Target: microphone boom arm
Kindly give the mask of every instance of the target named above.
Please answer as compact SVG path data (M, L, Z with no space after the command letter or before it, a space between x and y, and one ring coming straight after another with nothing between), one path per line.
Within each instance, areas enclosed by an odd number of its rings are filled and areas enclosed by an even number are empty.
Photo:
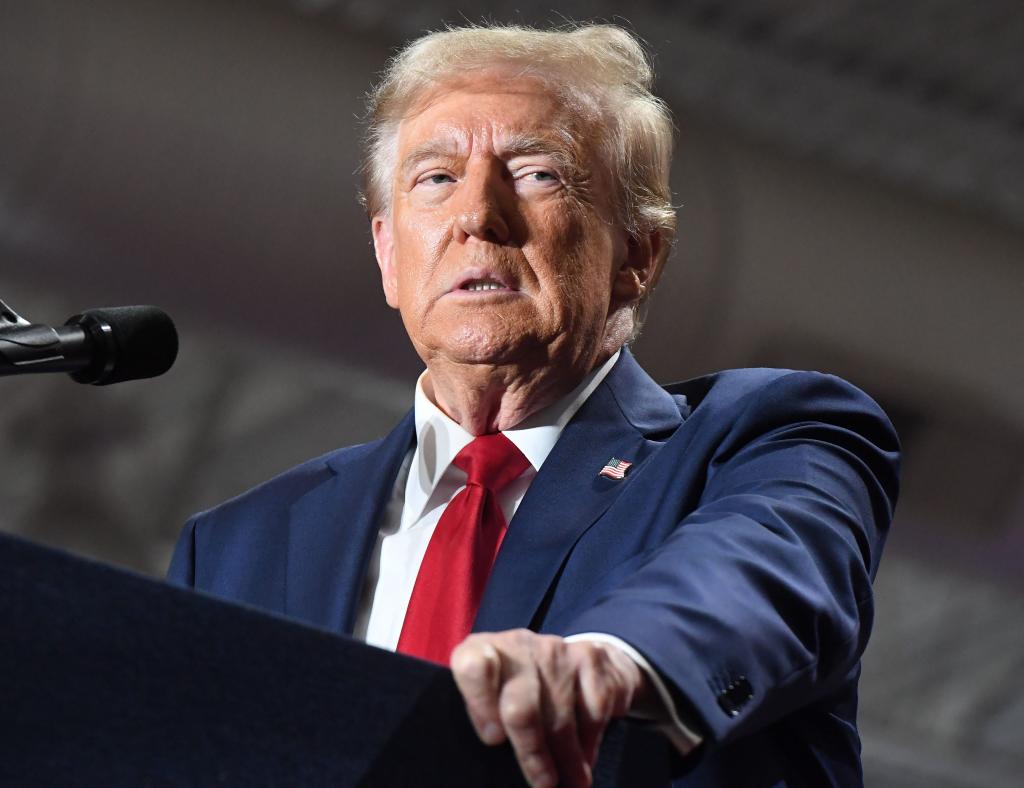
M5 328L16 326L29 326L29 322L19 315L0 298L0 333Z
M53 372L71 372L81 368L81 359L67 356L62 348L62 335L54 328L40 324L32 324L16 312L2 300L0 300L0 376L18 374L26 368L35 364L46 364L40 371ZM81 329L75 328L75 332L81 333Z

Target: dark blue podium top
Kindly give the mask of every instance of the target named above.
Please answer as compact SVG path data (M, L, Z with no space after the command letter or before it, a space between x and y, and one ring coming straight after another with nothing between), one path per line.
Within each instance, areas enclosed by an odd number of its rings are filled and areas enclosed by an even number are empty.
M0 538L0 785L207 786L490 786L524 786L509 746L485 747L476 739L449 670L362 644L349 639L6 536ZM667 786L668 748L658 736L621 723L609 731L595 774L595 785Z

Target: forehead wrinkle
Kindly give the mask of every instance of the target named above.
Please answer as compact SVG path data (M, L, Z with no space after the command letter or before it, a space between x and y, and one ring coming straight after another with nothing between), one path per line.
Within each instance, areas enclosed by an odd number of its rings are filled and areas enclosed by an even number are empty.
M461 118L441 116L431 131L429 139L413 148L399 165L403 170L431 155L449 159L465 154L457 148L460 142L472 148L485 139L493 150L501 139L506 139L503 158L510 158L510 154L546 154L555 156L566 164L581 165L584 160L573 128L587 124L583 114L548 84L538 78L514 71L475 73L462 78L447 79L426 90L401 119L396 136L403 137L402 130L414 125L441 102L456 94L478 94L485 97L497 94L539 96L554 103L542 112L513 121L510 128L507 124L496 125L494 118L480 105Z
M494 149L494 137L500 136L500 132L496 132L493 123L487 118L473 120L469 125L450 120L443 120L436 125L428 139L416 145L402 158L400 166L402 173L407 175L414 168L425 160L438 159L450 162L470 158L474 149L485 150Z
M552 126L547 134L523 131L505 131L484 123L481 128L466 133L463 129L453 129L449 126L438 130L437 134L417 145L402 158L401 169L406 174L425 160L434 159L452 160L464 155L467 148L475 147L472 141L479 136L490 137L490 147L496 156L505 161L524 156L548 156L555 160L559 167L572 173L579 173L583 168L581 158L570 132L559 125Z

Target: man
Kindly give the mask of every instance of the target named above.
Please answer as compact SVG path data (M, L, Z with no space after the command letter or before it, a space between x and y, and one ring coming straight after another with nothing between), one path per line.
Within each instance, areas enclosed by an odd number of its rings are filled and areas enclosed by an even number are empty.
M888 421L871 400L840 380L812 373L754 370L728 372L662 390L641 371L626 347L672 243L675 225L667 180L672 125L662 104L649 93L652 73L636 40L613 26L588 26L567 32L475 27L426 36L399 53L373 97L365 198L387 303L397 309L426 370L417 384L414 411L385 440L318 458L190 522L169 572L177 581L362 637L373 644L450 664L477 732L485 743L510 741L531 786L587 785L603 730L610 718L629 714L656 719L691 769L682 785L853 785L861 783L855 722L856 682L871 619L871 584L895 499L897 444Z

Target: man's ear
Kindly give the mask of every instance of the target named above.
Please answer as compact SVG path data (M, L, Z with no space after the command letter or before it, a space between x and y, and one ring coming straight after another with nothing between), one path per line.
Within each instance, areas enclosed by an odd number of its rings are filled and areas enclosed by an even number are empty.
M396 309L398 308L398 293L397 272L393 252L393 242L390 217L378 213L371 220L371 227L375 254L381 273L383 288L388 305Z
M662 235L656 231L648 234L639 236L628 235L626 239L626 251L625 258L616 272L613 281L612 296L614 301L621 305L631 304L639 300L655 284L660 273L660 254L663 242Z

